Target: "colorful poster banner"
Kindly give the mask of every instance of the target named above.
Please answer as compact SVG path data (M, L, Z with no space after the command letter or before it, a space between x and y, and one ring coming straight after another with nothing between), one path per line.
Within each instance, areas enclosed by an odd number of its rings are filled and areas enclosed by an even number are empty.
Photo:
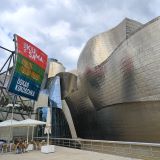
M47 60L48 58L46 54L38 48L32 44L21 37L17 35L14 36L14 37L16 49L16 63L14 69L14 73L13 71L12 77L9 84L8 91L17 95L25 97L30 99L37 100L41 87L42 82L44 77L45 70L47 65Z

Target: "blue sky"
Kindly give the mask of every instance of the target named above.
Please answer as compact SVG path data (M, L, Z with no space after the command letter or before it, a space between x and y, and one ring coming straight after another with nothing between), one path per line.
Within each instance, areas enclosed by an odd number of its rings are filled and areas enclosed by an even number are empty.
M160 1L158 0L90 0L26 0L7 0L1 1L0 10L0 44L14 51L13 34L15 33L23 37L37 46L45 52L51 58L55 58L62 62L68 71L69 70L76 69L77 60L84 46L89 39L98 33L103 32L113 27L122 21L126 17L145 23L154 18L160 15ZM4 62L8 53L1 50L0 59L0 66Z

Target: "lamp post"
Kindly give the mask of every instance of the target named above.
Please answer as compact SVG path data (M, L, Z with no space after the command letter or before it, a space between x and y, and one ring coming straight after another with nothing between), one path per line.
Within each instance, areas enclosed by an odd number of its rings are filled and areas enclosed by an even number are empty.
M13 104L12 109L11 116L11 120L10 133L10 142L13 138L13 130L12 123L13 119L14 109L16 101L17 96L15 95L14 95L12 103Z

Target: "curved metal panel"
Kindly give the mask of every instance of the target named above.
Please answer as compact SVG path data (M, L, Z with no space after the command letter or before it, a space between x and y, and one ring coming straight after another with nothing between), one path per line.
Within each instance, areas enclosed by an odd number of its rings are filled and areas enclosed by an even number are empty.
M56 74L61 73L59 72L64 72L65 70L65 69L62 63L61 63L55 59L49 59L49 65L48 74L48 78L56 76Z
M142 26L140 23L127 19L124 20L120 25L109 31L96 36L90 40L88 42L81 54L78 61L78 90L66 96L69 106L72 110L72 114L76 123L76 128L79 137L85 138L104 139L135 141L158 142L159 138L158 133L160 129L159 120L160 122L160 111L158 107L160 103L160 62L159 64L160 58L160 17Z
M77 90L77 76L74 75L74 74L67 72L63 72L56 75L60 76L61 85L61 89L62 99L65 99L63 98L69 95L69 94Z
M159 46L160 28L160 21L158 20L153 23L147 25L133 35L122 43L119 47L115 49L111 55L104 62L97 66L90 68L86 67L81 77L85 79L86 87L87 85L88 94L97 109L99 109L114 104L126 102L146 101L151 101L156 99L159 100L160 96L160 91L158 87L159 83L158 79L160 79L159 74L159 70L155 68L160 68L159 58L160 58L159 54L160 44ZM79 60L82 61L82 56ZM157 35L155 37L154 31ZM152 77L157 76L154 78Z

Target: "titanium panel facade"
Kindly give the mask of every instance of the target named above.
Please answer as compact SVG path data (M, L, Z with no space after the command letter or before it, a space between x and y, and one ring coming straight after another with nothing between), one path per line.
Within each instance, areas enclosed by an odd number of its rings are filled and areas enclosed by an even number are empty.
M159 142L160 136L160 77L160 19L159 17L144 25L143 25L138 22L128 19L123 20L118 26L111 30L100 34L90 39L84 48L79 58L77 68L78 74L78 78L77 82L78 90L69 94L66 98L66 102L67 102L72 114L76 128L78 137L83 138L103 139L116 140L132 141L155 142Z

